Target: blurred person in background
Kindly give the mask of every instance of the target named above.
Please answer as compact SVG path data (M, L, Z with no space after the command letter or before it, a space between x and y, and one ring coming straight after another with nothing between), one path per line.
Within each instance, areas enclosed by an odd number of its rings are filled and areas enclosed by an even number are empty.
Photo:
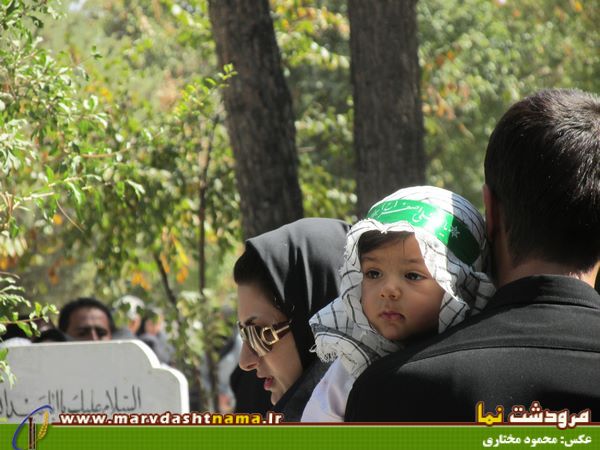
M74 340L81 341L104 341L111 340L116 329L110 309L104 304L97 299L92 297L80 297L65 304L61 309L59 316L59 330L66 334Z

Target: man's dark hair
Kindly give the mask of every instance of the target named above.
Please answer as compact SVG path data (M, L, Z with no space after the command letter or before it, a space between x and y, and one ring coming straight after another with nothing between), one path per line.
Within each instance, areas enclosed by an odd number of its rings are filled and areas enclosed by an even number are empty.
M577 90L554 89L541 91L513 105L503 116L490 137L485 160L485 182L501 205L504 215L504 226L508 235L508 245L515 265L530 256L572 267L577 270L587 271L600 260L600 97Z
M110 309L104 304L98 300L92 297L80 297L65 304L61 309L58 321L58 327L60 331L65 332L69 326L70 316L77 310L83 308L95 308L104 312L108 319L111 333L114 333L116 329Z

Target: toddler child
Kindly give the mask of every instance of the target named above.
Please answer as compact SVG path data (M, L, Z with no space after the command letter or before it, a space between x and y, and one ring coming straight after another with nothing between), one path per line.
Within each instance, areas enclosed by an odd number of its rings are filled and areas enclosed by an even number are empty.
M312 317L310 322L315 338L315 352L324 361L335 360L315 389L302 415L302 422L343 422L347 398L355 379L376 359L399 350L410 340L437 332L442 332L483 308L493 293L493 286L484 273L487 253L483 218L471 203L462 197L447 190L428 186L418 186L400 190L375 204L364 219L353 226L348 233L341 276L340 297Z

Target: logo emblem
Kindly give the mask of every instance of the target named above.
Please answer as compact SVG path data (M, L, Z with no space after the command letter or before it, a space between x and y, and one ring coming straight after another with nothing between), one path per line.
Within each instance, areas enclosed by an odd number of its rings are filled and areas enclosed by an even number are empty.
M24 426L28 423L28 445L27 450L37 450L37 441L41 440L47 434L49 422L49 412L47 411L53 412L53 408L49 405L44 405L32 411L27 417L26 416L17 428L13 436L12 445L13 450L24 450L17 446L17 440L20 433ZM43 421L38 433L36 433L37 429L37 425L35 421L35 415L42 412L43 410Z

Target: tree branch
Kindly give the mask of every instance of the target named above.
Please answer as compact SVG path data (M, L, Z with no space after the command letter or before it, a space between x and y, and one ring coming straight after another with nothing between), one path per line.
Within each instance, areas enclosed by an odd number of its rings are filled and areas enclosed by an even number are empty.
M153 256L156 264L159 270L164 289L168 299L172 305L176 308L177 300L176 302L176 297L171 287L169 282L167 273L165 268L158 254L154 253Z

